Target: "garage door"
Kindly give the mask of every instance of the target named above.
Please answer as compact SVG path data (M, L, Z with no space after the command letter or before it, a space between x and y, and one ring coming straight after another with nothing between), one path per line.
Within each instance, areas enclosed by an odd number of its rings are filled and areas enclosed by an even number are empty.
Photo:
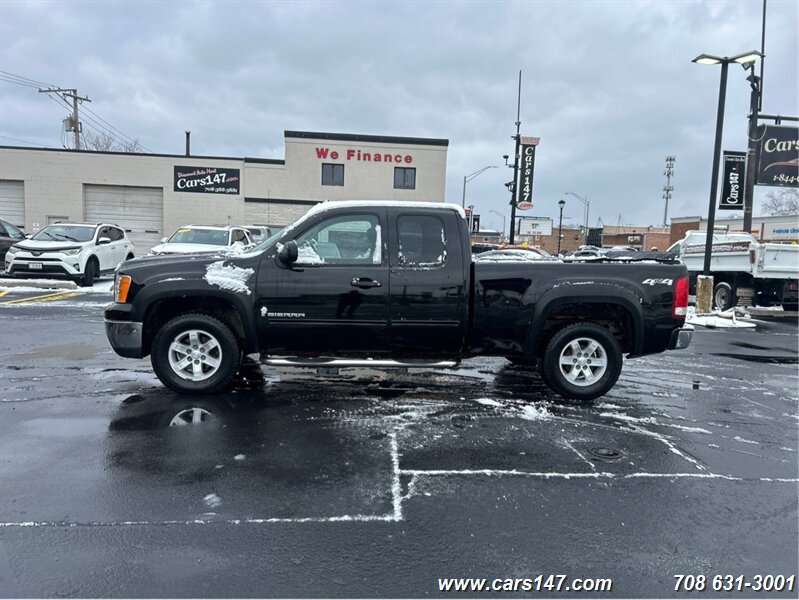
M135 256L143 256L164 237L163 226L163 189L157 188L118 186L84 185L85 219L89 223L103 222L114 223L125 229L128 236L135 246Z
M0 180L0 216L20 228L25 228L24 184L22 181Z

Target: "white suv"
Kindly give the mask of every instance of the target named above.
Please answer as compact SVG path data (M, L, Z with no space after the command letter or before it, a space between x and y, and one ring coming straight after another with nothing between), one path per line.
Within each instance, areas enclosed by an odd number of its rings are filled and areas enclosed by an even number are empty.
M134 246L126 236L123 228L110 224L90 224L59 223L46 226L29 239L16 243L8 249L5 259L5 272L12 276L65 276L76 281L79 285L91 286L95 278L102 274L113 273L119 264L134 257Z
M235 250L246 248L254 244L250 232L243 227L229 226L187 225L180 228L168 238L162 238L161 243L150 250L149 255L186 254L208 252L217 252L227 248Z

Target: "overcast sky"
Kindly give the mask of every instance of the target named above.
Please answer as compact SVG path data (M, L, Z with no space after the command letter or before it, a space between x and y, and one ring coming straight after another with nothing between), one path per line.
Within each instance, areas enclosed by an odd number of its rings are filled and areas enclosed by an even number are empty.
M536 156L534 209L520 214L558 218L558 200L565 198L564 222L583 222L583 204L565 191L589 198L591 223L662 225L665 156L676 156L669 217L707 215L720 68L690 62L699 53L729 56L760 48L762 1L410 2L45 2L0 0L0 144L61 147L65 107L32 87L8 82L8 74L71 89L91 98L84 127L108 124L154 153L183 154L185 129L192 130L192 154L218 156L284 158L284 129L449 139L446 201L461 204L463 177L489 165L496 165L467 184L467 204L474 204L485 226L500 229L509 208L505 182L512 178L501 156L513 153L518 77L522 70L521 134L542 138ZM794 0L768 0L763 112L798 115L799 4ZM749 88L743 68L730 65L723 149L746 151ZM756 188L758 200L772 188Z

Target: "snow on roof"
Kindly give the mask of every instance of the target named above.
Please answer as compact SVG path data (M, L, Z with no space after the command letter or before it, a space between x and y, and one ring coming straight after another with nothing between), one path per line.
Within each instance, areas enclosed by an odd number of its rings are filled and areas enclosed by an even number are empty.
M186 228L197 229L213 230L222 231L227 231L233 228L240 228L239 226L231 225L227 226L209 225L197 225L191 224L179 227L178 229L188 229Z
M464 209L455 204L451 204L438 202L416 202L384 200L357 200L335 201L328 200L313 206L306 214L309 215L315 214L333 209L344 208L367 208L372 207L401 208L417 208L444 210L451 210L459 213L461 217L466 218Z

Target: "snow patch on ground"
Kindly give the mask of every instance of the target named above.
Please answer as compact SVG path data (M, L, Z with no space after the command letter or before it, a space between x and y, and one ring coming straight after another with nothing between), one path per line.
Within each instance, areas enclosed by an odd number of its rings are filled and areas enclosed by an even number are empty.
M215 508L222 504L220 497L213 493L206 495L203 499L206 505L211 508Z
M552 414L546 407L542 406L539 407L528 405L520 408L518 415L521 418L525 420L536 421L551 418Z
M744 314L747 320L742 320L738 317L742 316L734 309L723 311L714 310L712 314L696 314L694 307L689 307L685 323L696 326L703 326L709 328L755 328L756 324L750 320L748 314Z
M499 402L495 400L488 398L479 398L475 400L475 401L482 405L498 407L502 407L503 405Z
M254 270L250 268L245 269L231 265L225 264L225 261L217 261L207 266L204 278L210 285L238 293L245 293L249 296L252 292L247 285L247 280L254 274Z

